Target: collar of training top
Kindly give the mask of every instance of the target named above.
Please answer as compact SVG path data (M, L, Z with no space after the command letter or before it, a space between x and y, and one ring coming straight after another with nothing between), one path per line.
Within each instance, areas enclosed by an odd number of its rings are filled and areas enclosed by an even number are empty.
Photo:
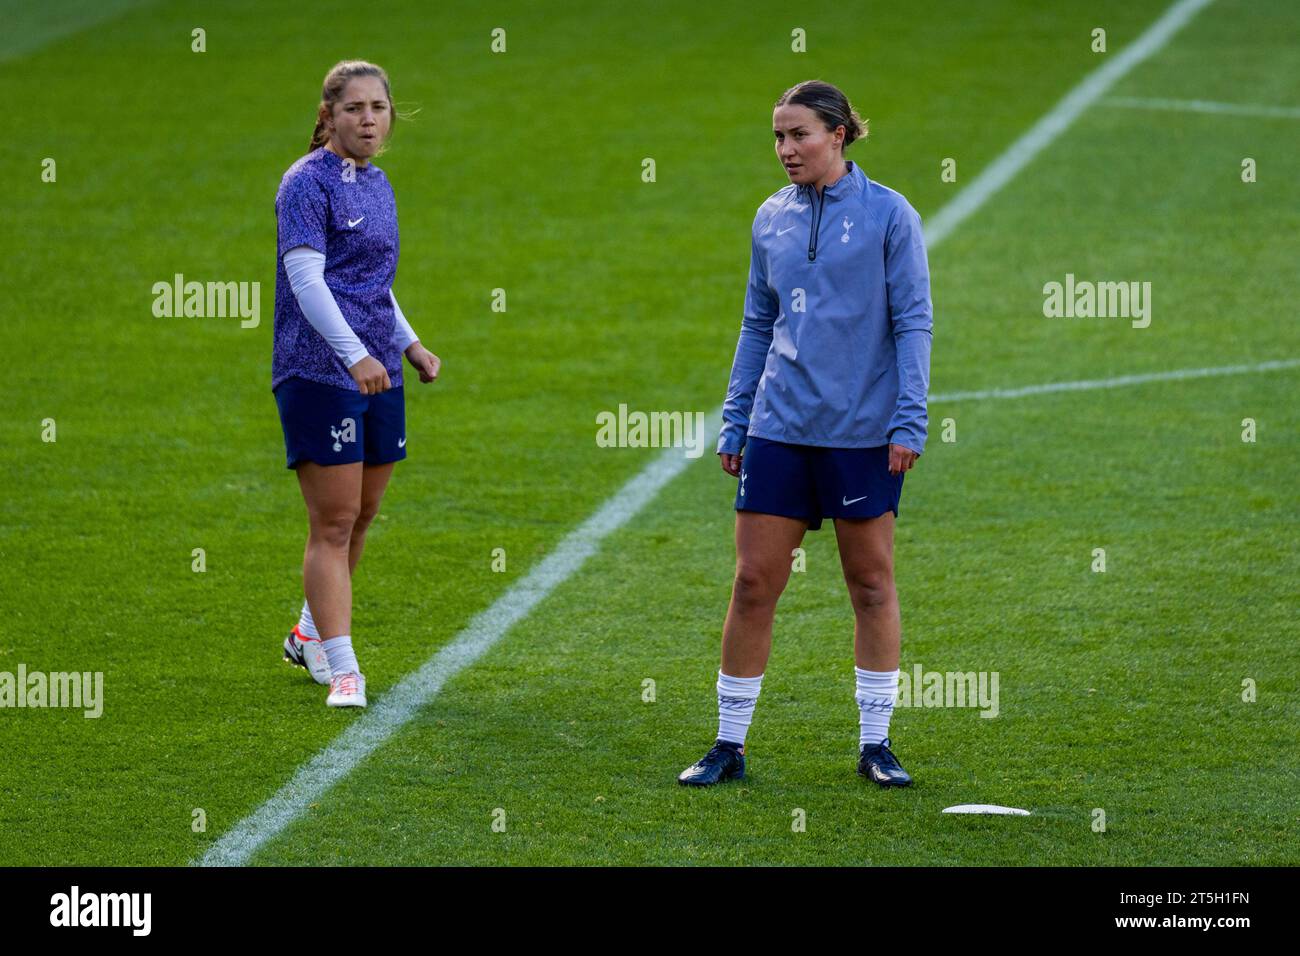
M846 173L834 183L824 188L823 192L826 197L838 198L850 195L861 196L870 181L858 165L850 160L846 160ZM801 184L799 188L801 192L806 191L811 198L816 196L815 188L810 184Z
M324 145L317 148L317 152L322 153L326 161L330 163L334 168L343 168L345 160ZM353 162L353 168L358 172L365 175L372 170L377 169L372 159L364 167Z

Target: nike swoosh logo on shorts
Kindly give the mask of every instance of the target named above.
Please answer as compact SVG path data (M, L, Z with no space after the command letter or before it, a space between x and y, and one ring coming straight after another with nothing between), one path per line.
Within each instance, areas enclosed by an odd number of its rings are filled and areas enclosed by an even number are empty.
M352 228L359 224L365 217L364 215L355 220L348 219L348 227Z
M842 502L843 506L848 506L859 501L865 500L868 496L865 495L851 500L846 498L846 496L842 498Z
M785 234L785 233L797 228L797 224L796 226L787 227L786 229L777 231L776 236L778 237Z
M405 437L402 437L398 443L399 448L404 447L406 443Z

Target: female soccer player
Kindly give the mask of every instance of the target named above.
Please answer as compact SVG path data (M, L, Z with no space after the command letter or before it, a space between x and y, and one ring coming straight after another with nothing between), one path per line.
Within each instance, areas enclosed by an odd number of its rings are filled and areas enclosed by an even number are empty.
M834 520L842 567L855 615L856 700L860 711L859 773L883 786L906 786L912 782L892 752L888 732L898 686L900 617L892 570L893 535L903 478L925 446L932 319L928 267L918 214L900 194L871 180L843 152L867 131L841 90L824 82L808 80L782 93L773 113L776 152L791 183L763 202L754 219L748 289L717 449L723 470L740 479L735 501L737 568L724 628L718 681L719 732L712 750L678 777L682 784L703 786L745 776L744 744L770 651L775 606L789 578L792 550L828 516Z
M381 153L390 134L394 108L386 72L365 61L342 61L327 73L309 152L287 169L276 197L278 232L272 386L281 418L289 467L296 470L310 523L303 568L305 597L300 619L284 642L284 659L308 669L316 681L330 684L327 706L366 706L365 682L351 644L351 575L361 557L366 531L376 514L395 463L407 456L401 357L404 352L424 383L437 379L441 360L421 345L391 291L400 252L394 195L385 174L370 161Z

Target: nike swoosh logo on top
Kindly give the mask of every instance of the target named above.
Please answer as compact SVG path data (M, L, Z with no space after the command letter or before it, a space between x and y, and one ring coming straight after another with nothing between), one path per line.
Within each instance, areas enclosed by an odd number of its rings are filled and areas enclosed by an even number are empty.
M785 234L785 233L797 228L797 224L796 226L790 226L783 230L778 230L776 234L777 238L778 237Z
M406 443L405 437L402 437L398 443L399 448L404 447Z
M366 217L364 215L355 220L348 220L348 227L351 228L355 227L358 224Z
M842 504L846 506L850 505L859 501L865 500L868 496L865 495L858 498L851 499L847 499L846 496L842 498Z

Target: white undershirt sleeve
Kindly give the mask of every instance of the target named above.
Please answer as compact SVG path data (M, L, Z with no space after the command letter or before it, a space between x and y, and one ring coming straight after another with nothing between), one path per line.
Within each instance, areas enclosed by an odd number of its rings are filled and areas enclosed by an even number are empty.
M410 345L418 341L418 337L414 332L399 306L392 290L390 288L390 296L395 312L396 320L394 334L394 341L400 352L404 353Z
M290 286L304 315L316 331L323 337L346 367L350 368L369 354L342 314L324 279L325 254L306 246L299 246L285 252L283 259Z

